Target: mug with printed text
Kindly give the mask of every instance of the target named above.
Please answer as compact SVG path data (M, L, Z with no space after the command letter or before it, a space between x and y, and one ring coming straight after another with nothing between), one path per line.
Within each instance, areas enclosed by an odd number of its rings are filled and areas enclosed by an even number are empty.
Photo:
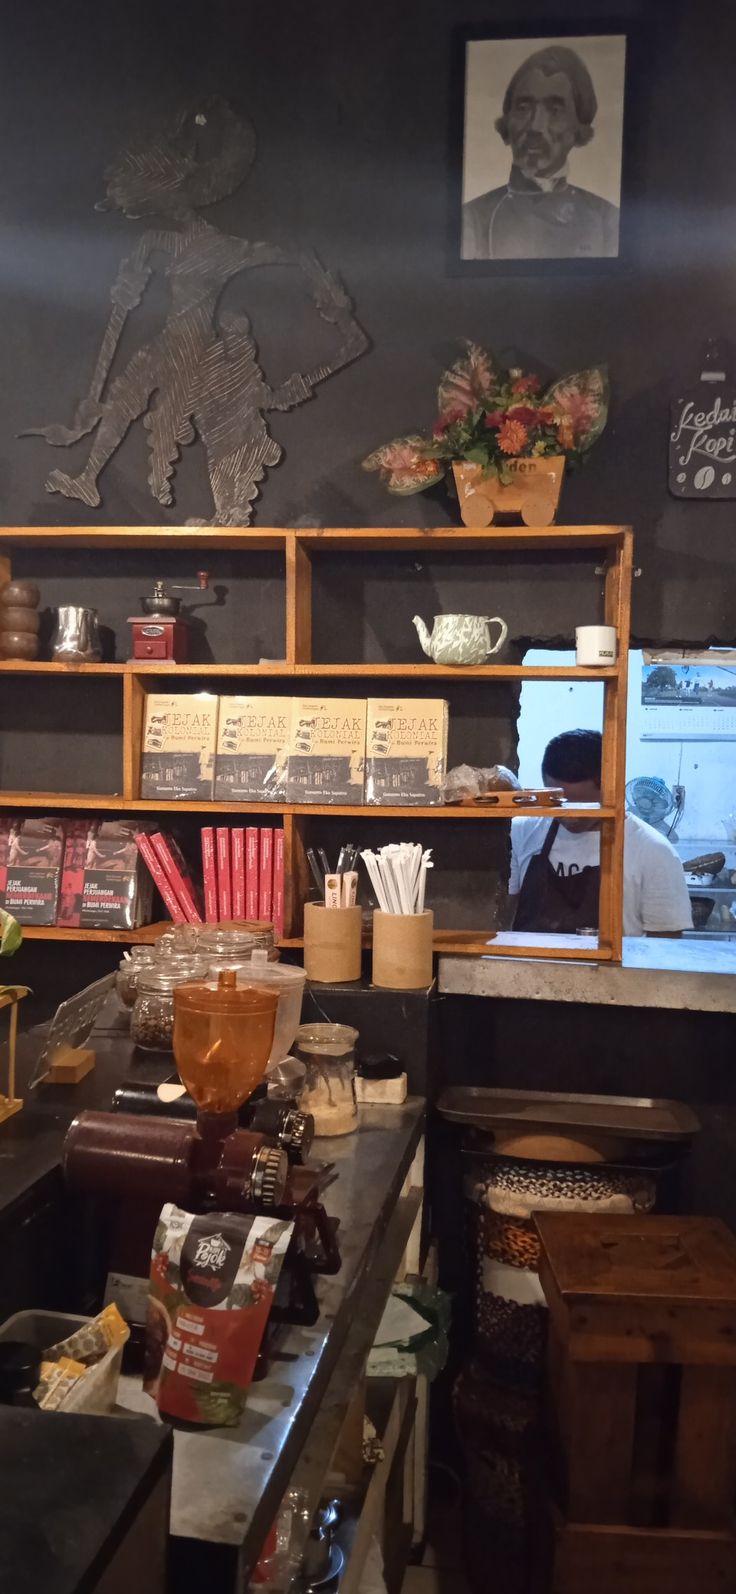
M617 655L617 641L615 628L611 626L597 625L576 627L576 661L578 666L611 666L615 664Z

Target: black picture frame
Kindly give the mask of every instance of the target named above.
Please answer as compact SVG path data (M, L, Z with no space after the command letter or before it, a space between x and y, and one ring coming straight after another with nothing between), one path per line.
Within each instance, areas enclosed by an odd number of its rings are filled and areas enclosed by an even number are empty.
M552 276L611 274L631 265L636 255L637 198L635 188L638 134L636 113L639 102L637 89L646 55L646 31L629 17L564 22L545 29L543 20L460 26L453 30L451 42L451 69L446 260L447 275L462 276L513 275ZM462 252L466 117L467 70L470 47L479 42L516 44L528 40L528 52L556 42L570 49L569 40L599 39L609 36L622 40L625 62L620 120L620 196L617 254L531 255L466 258ZM502 94L493 109L493 117L502 113ZM592 191L589 196L595 204L597 197ZM499 148L503 151L503 141L499 135Z

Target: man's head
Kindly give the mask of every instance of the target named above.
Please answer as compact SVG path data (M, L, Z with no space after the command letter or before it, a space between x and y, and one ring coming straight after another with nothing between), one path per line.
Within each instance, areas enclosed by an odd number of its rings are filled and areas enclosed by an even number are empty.
M590 72L575 50L556 44L533 53L515 72L505 92L502 115L495 124L505 143L511 146L513 162L525 177L533 179L550 177L562 169L572 148L587 144L593 136L593 123L597 110L597 101Z
M542 776L545 787L562 787L566 801L576 803L599 803L601 798L602 737L599 731L577 729L559 735L552 739L546 747L542 763ZM576 829L590 829L596 821L572 821L567 828Z

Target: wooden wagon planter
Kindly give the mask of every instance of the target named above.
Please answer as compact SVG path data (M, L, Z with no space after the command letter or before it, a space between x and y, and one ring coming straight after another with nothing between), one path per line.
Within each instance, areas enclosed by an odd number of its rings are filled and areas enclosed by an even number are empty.
M509 486L501 482L496 474L485 473L482 466L465 462L454 463L452 468L458 495L461 519L466 526L485 527L492 524L496 514L518 515L527 526L546 526L554 521L559 502L565 466L565 455L552 455L540 457L521 457L508 460L508 468L514 478Z

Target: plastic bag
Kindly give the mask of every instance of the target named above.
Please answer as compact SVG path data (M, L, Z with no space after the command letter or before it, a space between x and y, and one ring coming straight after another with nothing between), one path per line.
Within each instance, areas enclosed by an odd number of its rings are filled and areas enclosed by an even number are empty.
M463 764L448 771L443 787L443 799L446 805L476 799L490 792L499 791L520 790L520 784L516 775L506 766L496 765L489 768L482 768Z

